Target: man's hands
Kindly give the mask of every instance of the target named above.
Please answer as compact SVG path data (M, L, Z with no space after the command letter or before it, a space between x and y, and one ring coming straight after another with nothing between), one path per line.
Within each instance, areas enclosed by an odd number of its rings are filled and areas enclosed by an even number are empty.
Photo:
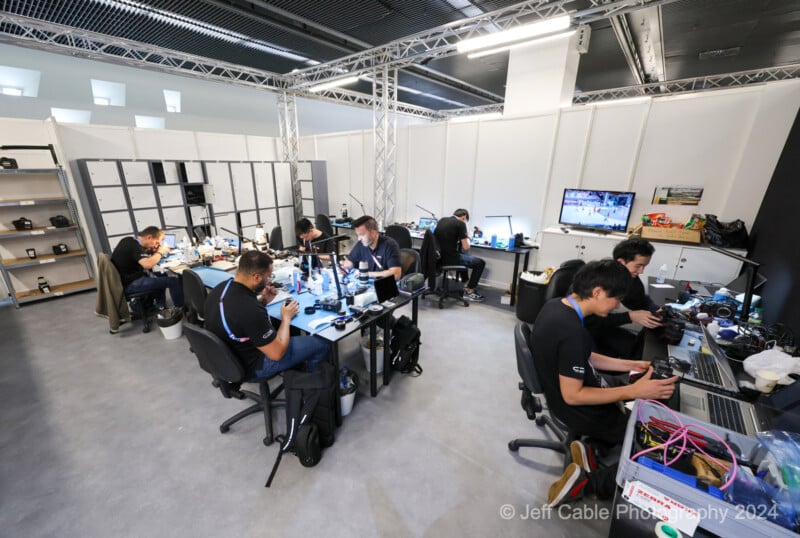
M665 379L652 379L653 369L649 366L648 369L642 377L630 386L634 392L633 398L665 400L671 397L675 389L675 384L680 376L675 376Z
M267 305L276 297L279 292L277 288L271 285L267 285L262 291L260 295L258 295L258 299L261 304Z
M299 303L294 300L288 299L281 305L281 319L285 319L290 320L298 314L299 310Z
M629 314L632 322L639 324L647 328L656 328L662 325L660 317L647 310L638 310L634 311L630 311Z

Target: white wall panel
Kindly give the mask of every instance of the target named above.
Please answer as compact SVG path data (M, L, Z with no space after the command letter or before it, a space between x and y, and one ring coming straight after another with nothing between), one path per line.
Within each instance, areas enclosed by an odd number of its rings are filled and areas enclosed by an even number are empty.
M252 169L250 163L230 163L230 169L233 182L233 189L235 194L237 210L252 210L256 209L256 203L254 191L253 176Z
M278 222L277 217L277 209L268 209L259 211L260 219L260 224L262 224L267 235L268 235L274 226L277 226Z
M580 182L590 126L593 118L594 111L593 107L577 107L570 110L562 110L560 114L557 138L553 154L548 188L544 201L544 211L540 228L530 230L535 233L558 222L561 202L564 188L574 188L579 186Z
M447 128L446 121L434 124L409 127L409 147L407 159L408 165L408 191L415 194L413 198L409 199L410 207L405 212L411 214L421 214L421 210L414 206L418 204L436 213L437 217L450 213L454 208L443 208L443 189L447 152L446 144Z
M527 234L540 229L542 220L540 201L545 194L548 168L557 116L553 114L522 119L481 122L479 134L479 147L476 166L476 181L473 206L470 210L471 224L480 226L489 234L496 232L501 238L509 235L507 219L486 219L487 215L511 215L515 233L520 232Z
M159 199L162 207L169 206L183 206L182 186L176 185L158 185L157 188L159 195Z
M154 191L152 186L128 186L128 192L130 199L132 209L154 207L157 205Z
M131 129L132 137L138 151L138 158L153 160L195 160L199 159L194 133L190 131L151 129Z
M230 180L229 168L228 163L206 163L206 173L208 177L208 181L213 191L213 198L210 202L215 213L224 213L231 212L235 210Z
M335 212L338 216L343 203L346 203L351 215L354 208L354 203L348 194L351 190L351 177L348 135L332 135L328 136L317 136L315 145L317 150L313 160L325 160L328 184L328 198L331 211Z
M756 87L736 90L725 90L687 96L657 99L653 101L643 141L634 183L637 194L631 219L633 221L641 215L655 211L666 211L673 220L684 221L693 213L723 213L730 182L740 158L740 152L752 121L752 115L760 93ZM651 202L655 186L682 185L705 187L703 196L699 206L653 206Z
M256 193L258 200L259 207L274 207L276 203L274 182L273 173L273 168L271 163L254 163L253 165Z
M220 160L243 161L248 160L248 149L245 135L199 132L195 133L198 156L199 160Z
M214 217L218 235L221 231L226 234L222 228L226 228L229 230L237 230L236 213L217 214L215 213Z
M149 167L147 161L125 161L121 163L124 178L127 185L150 185L154 182L151 177Z
M446 165L441 212L437 211L437 216L448 216L457 208L473 208L473 194L475 186L476 162L478 151L478 144L479 122L449 124L447 126ZM413 215L420 216L429 216L414 206L411 210Z
M98 206L101 211L127 210L127 204L122 187L117 187L99 188L94 190Z
M293 198L290 167L288 163L275 163L274 165L275 182L276 186L277 200L279 206L289 206L293 205Z
M57 124L57 130L62 152L70 159L86 158L137 159L138 155L130 128L97 125Z
M107 235L129 235L133 232L129 214L126 210L125 212L105 213L102 216Z
M202 168L202 164L199 162L184 162L184 166L186 171L186 178L187 182L192 183L204 183L204 178Z
M92 185L121 185L121 181L116 161L93 161L86 164L89 172L90 178Z
M147 209L143 210L134 210L134 219L138 232L149 226L161 226L159 215L157 209Z
M278 149L280 145L280 139L262 136L248 135L246 138L247 152L248 156L247 160L256 161L268 161L281 160Z
M282 231L282 236L285 247L291 246L297 244L297 241L294 235L294 211L292 207L286 207L278 209Z
M646 120L649 108L649 102L644 103L612 105L597 107L593 118L581 184L582 188L625 191L629 189L644 123Z
M166 228L186 228L187 226L186 214L183 207L173 207L169 208L162 208L162 212L164 219L164 224ZM185 232L182 231L177 231L181 234Z

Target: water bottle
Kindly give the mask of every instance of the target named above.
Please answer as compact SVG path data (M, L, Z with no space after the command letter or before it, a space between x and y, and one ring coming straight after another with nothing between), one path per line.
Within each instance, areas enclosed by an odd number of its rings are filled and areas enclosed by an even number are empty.
M490 245L493 249L494 248L497 246L497 236L498 235L494 234L491 236Z
M341 390L347 390L348 386L348 369L346 365L341 368L340 387Z
M662 284L664 283L667 277L669 269L667 264L665 263L660 267L658 273L656 281L657 283Z
M348 210L347 205L346 203L342 203L341 212L341 218L346 219L348 216Z

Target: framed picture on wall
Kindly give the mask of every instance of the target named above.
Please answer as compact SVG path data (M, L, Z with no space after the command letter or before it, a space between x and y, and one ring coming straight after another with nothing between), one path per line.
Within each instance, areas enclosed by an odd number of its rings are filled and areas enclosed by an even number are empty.
M704 189L700 187L690 187L674 186L660 187L656 186L652 202L655 205L699 205Z

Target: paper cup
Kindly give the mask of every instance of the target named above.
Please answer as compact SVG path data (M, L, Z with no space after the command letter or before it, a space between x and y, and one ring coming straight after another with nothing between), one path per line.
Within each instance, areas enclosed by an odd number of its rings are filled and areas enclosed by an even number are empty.
M781 377L777 374L768 370L757 370L755 378L755 385L758 390L764 393L768 393L772 391Z

